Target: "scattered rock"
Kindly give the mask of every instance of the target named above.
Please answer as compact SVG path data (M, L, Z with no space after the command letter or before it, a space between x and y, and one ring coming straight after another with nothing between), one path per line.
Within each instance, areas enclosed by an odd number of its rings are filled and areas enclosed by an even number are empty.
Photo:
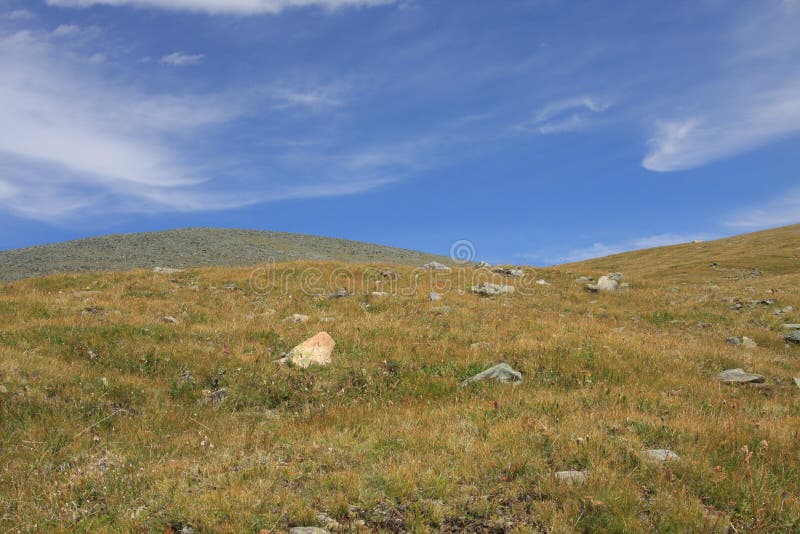
M748 337L743 336L741 337L730 337L726 338L726 343L736 346L742 346L748 348L753 348L757 347L756 342Z
M423 269L435 270L444 271L451 271L452 269L448 266L438 262L432 261L422 266Z
M499 267L494 269L494 273L502 274L509 277L524 277L524 270L517 268L511 268Z
M619 290L619 285L616 280L612 279L607 276L603 276L598 280L597 284L591 285L591 284L586 286L588 291L593 292L601 291L608 292L614 292Z
M317 514L317 520L319 524L323 525L324 528L331 531L337 531L341 529L341 526L338 521L337 521L328 515L322 512Z
M374 297L380 298L385 297L389 295L389 293L381 291L375 291L371 293L371 296Z
M795 384L799 389L800 387L800 378L796 377L794 377L793 380Z
M171 324L178 324L179 322L177 319L171 316L165 316L162 318L163 322Z
M696 324L698 328L703 328L703 329L712 327L712 324L707 322L700 322Z
M800 330L793 330L784 335L785 342L786 341L790 343L799 344L800 344Z
M379 275L383 278L389 279L391 280L395 280L399 279L399 275L396 271L389 269L384 269L380 270Z
M785 324L783 325L783 329L790 330L800 330L800 324L794 323L788 323L790 324Z
M622 280L625 276L621 273L617 272L613 272L608 274L605 276L611 279L618 282Z
M336 318L327 316L325 317L320 317L319 320L321 322L328 323L326 322L331 322L335 320L335 319Z
M310 318L309 316L301 314L296 313L286 319L287 320L296 323L303 323L307 322Z
M729 384L738 384L761 383L765 382L765 377L761 375L749 373L740 368L730 369L721 372L717 377L719 381Z
M302 368L306 368L312 365L327 365L331 363L331 357L335 344L335 342L327 332L319 332L319 333L303 342L295 347L287 354L286 358L293 364Z
M484 296L491 296L511 294L515 292L515 288L512 286L500 284L493 284L488 282L484 282L477 286L472 286L471 291L474 293Z
M786 306L786 307L775 310L774 314L776 315L780 315L793 312L794 310L793 306Z
M352 295L352 293L348 290L344 288L341 288L336 291L329 294L328 297L330 299L336 299L348 297Z
M575 279L574 282L580 284L586 284L591 282L595 280L591 277L583 276L580 277Z
M202 395L201 402L204 404L219 404L225 401L225 400L229 395L229 391L225 388L215 390L211 390L207 389L202 391Z
M680 458L678 454L670 450L666 449L650 449L642 452L642 457L646 460L659 463L674 461Z
M441 295L436 292L433 291L429 293L429 299L431 302L435 302L440 300L442 299Z
M166 267L154 267L153 270L154 273L167 274L175 274L183 272L183 269L179 269Z
M289 529L289 534L330 534L328 530L322 528L316 527L294 527Z
M501 363L483 371L468 379L462 382L462 387L470 383L486 380L492 380L507 383L518 383L522 381L522 374L514 370L511 366L506 363Z
M546 286L550 286L551 284L551 283L543 279L540 279L535 282L538 285Z
M565 482L569 484L581 484L585 482L588 478L588 473L581 471L568 470L566 471L559 471L555 473L555 478L560 481Z
M478 269L487 269L491 268L491 265L487 262L483 261L478 262L475 267Z

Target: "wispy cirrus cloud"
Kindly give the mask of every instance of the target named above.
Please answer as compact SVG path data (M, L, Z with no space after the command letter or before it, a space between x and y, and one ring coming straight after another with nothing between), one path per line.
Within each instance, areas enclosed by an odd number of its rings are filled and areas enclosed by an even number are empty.
M754 230L800 223L800 188L794 188L760 206L743 209L723 220L722 224L728 227L745 230Z
M766 3L747 13L747 20L729 33L728 56L721 58L720 72L707 81L688 90L675 100L674 107L681 110L670 117L664 114L656 120L648 143L649 149L642 161L642 166L651 171L667 172L690 169L754 149L784 136L800 133L800 76L797 71L796 62L800 52L800 2L783 0Z
M597 258L635 250L659 247L692 242L692 241L712 239L717 236L704 233L693 233L689 234L675 233L663 233L629 239L622 241L609 243L597 242L585 246L557 251L548 251L518 254L518 257L544 265L549 265L582 261L588 259Z
M517 125L517 129L525 131L532 131L543 135L576 131L585 128L591 120L591 116L604 112L611 106L609 102L588 96L564 99L549 103L540 109L530 121Z
M160 9L175 11L202 12L210 14L253 15L264 14L276 14L291 8L316 7L328 10L335 10L348 7L371 7L392 4L398 0L47 0L47 5L76 8L86 8L99 5L112 6L125 6Z
M205 54L189 54L179 51L178 51L165 55L160 58L160 63L173 66L183 66L196 65L202 63L205 58Z

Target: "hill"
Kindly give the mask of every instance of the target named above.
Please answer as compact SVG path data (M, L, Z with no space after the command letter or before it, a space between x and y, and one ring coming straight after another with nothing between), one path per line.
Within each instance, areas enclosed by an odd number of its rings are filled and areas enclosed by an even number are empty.
M598 272L623 272L638 278L657 279L673 282L698 282L723 276L739 278L761 274L774 275L797 273L800 269L800 225L793 225L706 242L691 243L634 251L560 266L566 269L588 269Z
M712 243L691 262L674 269L664 261L684 261L671 247L551 269L525 269L522 278L463 267L429 277L409 266L396 265L394 277L365 264L299 261L266 266L255 285L252 268L208 267L167 275L146 271L50 275L0 285L0 530L14 532L228 532L281 533L298 526L317 526L331 532L800 532L800 388L800 344L788 341L786 323L800 323L800 271L790 254L797 235L783 228L770 234ZM335 343L328 365L293 366L295 347L310 338L327 341L324 330ZM617 292L588 292L577 276L600 274L613 267L630 286ZM503 362L522 377L516 384L466 379ZM514 292L482 298L471 287L487 281L516 287ZM723 384L719 373L740 367L753 383ZM706 269L716 259L721 269Z
M431 261L447 261L444 257L414 251L347 240L281 232L209 228L190 228L156 232L110 235L14 250L0 251L0 282L61 272L110 271L123 271L138 268L151 268L159 266L178 268L213 266L241 266L267 262L271 260L278 262L303 260L409 264L417 265Z

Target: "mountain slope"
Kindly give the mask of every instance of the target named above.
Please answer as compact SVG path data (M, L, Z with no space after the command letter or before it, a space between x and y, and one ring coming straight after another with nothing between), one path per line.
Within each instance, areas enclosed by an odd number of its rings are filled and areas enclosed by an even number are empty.
M444 257L408 250L347 240L289 233L248 230L205 228L190 228L148 233L118 234L0 252L0 282L61 272L115 271L162 266L181 268L208 266L235 266L256 264L273 260L277 262L300 260L325 261L345 261L363 263L391 263L415 265L431 261L447 261Z
M737 279L765 274L774 275L800 273L800 225L792 225L713 241L683 244L635 251L563 265L558 268L574 270L587 269L599 272L619 271L638 279L659 279L664 281L700 282L721 276Z

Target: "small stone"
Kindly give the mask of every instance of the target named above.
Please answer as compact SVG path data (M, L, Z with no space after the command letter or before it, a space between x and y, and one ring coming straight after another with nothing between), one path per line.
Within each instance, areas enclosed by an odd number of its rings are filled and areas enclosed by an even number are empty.
M470 383L486 380L492 380L507 383L518 383L522 381L522 374L515 370L509 365L506 363L501 363L483 371L468 379L462 382L462 387Z
M312 365L327 365L331 363L331 357L335 344L335 342L327 332L319 332L319 333L293 348L287 355L287 360L299 367L306 368Z
M794 323L788 323L790 324L785 324L783 325L783 329L790 330L800 330L800 324Z
M625 276L621 273L617 272L613 272L606 275L606 277L610 279L618 282L622 280Z
M395 280L399 279L399 275L396 271L389 269L382 269L379 273L379 275L383 278L389 279L391 280Z
M517 268L511 268L499 267L494 269L494 273L502 274L509 277L524 277L524 270Z
M666 449L650 449L642 452L642 456L649 461L660 463L678 460L680 458L678 454L670 450Z
M442 299L441 295L436 292L433 291L429 293L429 299L431 302L435 302L440 300Z
M389 295L387 292L379 291L375 291L371 293L371 296L374 297L380 298L385 297Z
M175 274L183 272L183 269L179 269L166 267L154 267L153 270L154 273L165 274Z
M794 377L793 380L795 384L799 389L800 387L800 378L798 377Z
M492 296L510 294L515 293L515 288L512 286L500 284L495 284L484 282L477 286L472 286L471 291L474 293L484 296Z
M546 286L550 286L551 284L551 283L543 279L540 279L535 282L538 285Z
M591 277L582 276L580 277L575 279L574 282L580 284L586 284L595 280Z
M741 339L741 341L743 346L749 348L753 348L757 347L757 343L753 340L745 336L744 335Z
M475 267L478 269L486 269L491 268L491 265L489 263L484 261L480 261Z
M341 288L336 291L329 294L328 297L330 299L336 299L348 297L352 295L352 293L346 289L345 288Z
M319 524L323 525L324 528L331 531L337 531L341 529L341 525L336 520L324 513L321 512L317 514L317 520Z
M722 372L717 376L718 380L724 383L732 384L765 383L765 377L761 375L749 373L740 368L729 369Z
M588 478L588 474L586 472L582 471L566 470L568 471L559 471L555 473L555 478L560 481L565 482L569 484L581 484L585 482Z
M726 338L726 343L732 345L737 346L742 344L742 339L738 337L734 337L732 336Z
M289 529L289 534L330 534L328 530L322 528L316 527L294 527Z
M438 262L433 261L423 265L422 266L423 269L443 271L451 271L452 269L448 266Z
M288 320L295 323L303 323L307 322L310 318L309 316L301 314L296 313L286 319Z
M179 322L177 319L171 316L164 316L162 320L163 320L163 322L171 324L178 324Z
M4 385L0 385L0 394L6 394L8 393L8 389Z
M216 390L203 390L201 402L204 404L219 404L225 401L225 400L229 395L229 391L225 388L221 388Z

